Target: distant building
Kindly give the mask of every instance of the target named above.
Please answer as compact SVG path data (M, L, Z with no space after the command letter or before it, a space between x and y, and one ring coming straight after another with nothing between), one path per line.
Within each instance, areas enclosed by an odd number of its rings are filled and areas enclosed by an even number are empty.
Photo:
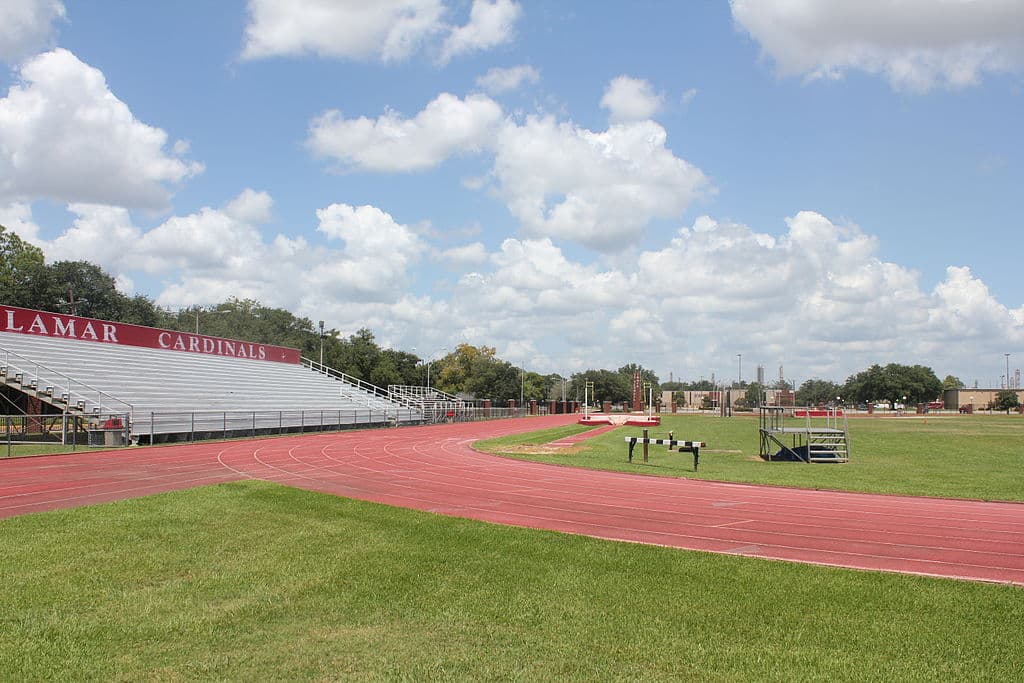
M946 409L956 410L970 405L973 410L987 409L990 404L995 401L997 396L1003 389L964 388L966 389L948 389L943 392L943 401ZM1019 403L1024 404L1024 390L1016 389Z

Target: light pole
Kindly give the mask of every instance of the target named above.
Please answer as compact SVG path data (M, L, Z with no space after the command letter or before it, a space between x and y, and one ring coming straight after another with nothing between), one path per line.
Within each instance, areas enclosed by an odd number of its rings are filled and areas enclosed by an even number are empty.
M738 362L738 387L742 386L742 354L737 354Z
M324 330L325 320L319 320L319 329L320 351L320 363L321 369L323 366L323 361L324 339Z
M431 385L430 380L430 370L433 356L442 351L448 351L447 347L441 347L433 352L430 356L427 361L427 389L429 390Z
M1006 387L1007 389L1011 388L1010 385L1009 359L1010 355L1009 353L1004 353L1006 361Z
M525 378L525 369L521 366L521 388L519 406L521 410L523 405L524 400Z

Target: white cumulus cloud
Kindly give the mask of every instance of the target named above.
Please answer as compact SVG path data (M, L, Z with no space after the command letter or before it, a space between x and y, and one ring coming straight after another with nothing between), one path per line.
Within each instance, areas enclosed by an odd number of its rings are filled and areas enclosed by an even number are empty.
M39 234L40 230L39 226L33 221L31 205L23 202L15 202L5 206L0 204L0 224L24 240L32 244L39 245L41 241Z
M652 219L678 216L697 198L711 191L710 183L701 170L675 155L666 147L667 135L663 127L650 120L610 126L605 132L594 132L567 122L559 123L552 118L531 116L521 125L507 124L496 139L497 150L493 174L498 184L497 190L528 235L557 237L574 241L599 250L617 249L637 238Z
M976 84L984 73L1024 70L1024 3L1014 0L870 0L823 2L780 0L731 0L732 13L736 23L760 44L764 54L772 59L782 75L804 75L810 78L837 78L850 68L884 76L895 89L922 92L940 86L955 88Z
M601 106L609 111L612 122L626 122L637 121L651 118L662 109L664 100L663 95L656 93L648 81L623 75L615 78L609 83L601 100Z
M454 28L445 40L441 50L440 61L444 64L456 56L477 51L485 50L510 41L513 37L515 25L521 14L521 7L512 0L473 0L469 22L463 26Z
M397 223L391 215L376 207L367 205L356 207L345 204L333 204L316 212L320 222L318 229L329 237L344 240L348 255L363 257L372 257L378 255L389 255L399 258L412 258L422 250L421 241L413 231L407 226Z
M166 153L167 132L138 121L127 107L109 89L102 73L62 48L29 59L20 68L19 81L0 102L0 199L25 200L48 197L57 201L113 204L125 206L159 208L165 206L170 196L169 186L202 171L201 164L186 161Z
M441 93L413 118L405 118L398 113L389 110L375 120L364 117L347 119L337 110L328 111L311 122L306 144L316 155L336 159L342 166L375 171L415 171L437 166L453 154L479 151L490 143L503 117L501 107L486 95L470 95L462 99L448 93Z
M499 94L515 90L527 83L532 84L537 83L540 78L540 72L535 68L527 64L506 68L495 67L491 69L484 75L476 79L476 84L491 94Z
M124 208L105 205L77 203L68 206L68 211L76 215L71 227L43 247L49 261L69 261L85 260L100 265L117 276L130 266L142 232L133 225L128 211Z
M441 0L266 0L248 0L249 15L241 57L248 60L282 56L316 55L321 57L390 63L404 61L424 52L433 52L443 64L458 55L491 48L509 41L520 13L519 5L511 0L474 0L467 24L451 25L445 19L452 9Z
M479 242L472 243L448 249L441 252L436 257L449 266L455 268L477 266L486 262L488 258L488 254L485 245Z
M292 56L304 54L359 60L402 61L420 50L424 42L444 30L442 19L445 9L441 0L376 0L372 2L357 0L249 0L248 7L250 19L245 31L245 43L242 53L243 59L256 59L277 56Z
M54 21L65 18L66 12L63 3L58 0L4 0L0 5L0 61L15 63L41 49L49 47Z
M239 196L229 202L225 209L227 215L239 221L255 224L267 223L270 219L273 202L271 196L267 193L246 188Z

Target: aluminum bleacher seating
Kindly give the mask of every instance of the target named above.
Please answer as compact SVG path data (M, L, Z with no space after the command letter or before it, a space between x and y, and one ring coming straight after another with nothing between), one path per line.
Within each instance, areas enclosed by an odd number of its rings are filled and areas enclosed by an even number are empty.
M4 381L47 402L74 411L101 414L130 414L132 438L197 431L262 432L296 427L355 424L379 424L417 421L423 418L409 403L388 399L385 392L352 381L313 362L289 363L101 343L92 341L0 332L0 364Z

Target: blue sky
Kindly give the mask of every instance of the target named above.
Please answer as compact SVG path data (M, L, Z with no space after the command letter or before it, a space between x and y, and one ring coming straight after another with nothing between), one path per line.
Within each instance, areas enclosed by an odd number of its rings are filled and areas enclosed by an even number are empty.
M43 248L49 260L84 258L104 265L128 292L143 292L170 309L246 296L320 320L346 334L369 326L382 343L432 357L463 342L496 346L501 357L544 373L641 363L666 378L735 377L740 353L746 380L761 363L770 377L842 379L874 362L920 362L980 385L1000 384L1007 352L1015 369L1024 357L1024 308L1019 275L1022 247L1019 201L1024 172L1024 6L1005 0L928 0L797 3L777 1L603 3L494 0L291 1L138 3L9 0L0 14L0 222Z

